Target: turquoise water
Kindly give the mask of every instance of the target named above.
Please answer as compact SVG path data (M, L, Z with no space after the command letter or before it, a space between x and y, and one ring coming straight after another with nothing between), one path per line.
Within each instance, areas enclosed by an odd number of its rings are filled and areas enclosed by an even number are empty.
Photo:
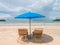
M18 20L7 20L3 22L0 22L0 24L3 23L28 23L29 21L29 19L20 19ZM60 23L60 21L56 22L58 21L47 20L39 19L32 19L31 22L34 23Z

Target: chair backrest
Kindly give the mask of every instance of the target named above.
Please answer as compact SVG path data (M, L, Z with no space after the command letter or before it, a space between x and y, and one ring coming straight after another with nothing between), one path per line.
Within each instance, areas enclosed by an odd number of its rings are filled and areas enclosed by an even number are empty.
M27 29L23 29L25 28L21 29L18 29L18 32L19 36L27 35L28 32Z
M42 35L43 33L43 29L35 29L34 34L37 34Z

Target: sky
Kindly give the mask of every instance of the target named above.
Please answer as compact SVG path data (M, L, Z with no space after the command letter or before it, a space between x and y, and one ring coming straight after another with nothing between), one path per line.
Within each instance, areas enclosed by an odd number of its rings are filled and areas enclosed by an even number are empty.
M2 18L6 19L4 18L9 19L7 18L12 19L16 16L23 13L27 12L31 11L29 12L34 12L42 14L46 16L46 19L53 20L57 18L60 18L60 0L0 0L0 19L4 19Z

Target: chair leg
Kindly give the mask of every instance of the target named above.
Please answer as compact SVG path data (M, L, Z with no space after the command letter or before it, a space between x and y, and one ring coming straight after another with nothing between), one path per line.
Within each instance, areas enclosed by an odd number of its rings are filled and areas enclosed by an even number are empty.
M35 37L37 36L35 34L33 38L34 40L35 41L44 42L44 40L42 36L39 38Z
M21 42L23 36L19 36L17 39L17 42Z
M25 42L29 41L28 40L27 36L23 36L22 40Z

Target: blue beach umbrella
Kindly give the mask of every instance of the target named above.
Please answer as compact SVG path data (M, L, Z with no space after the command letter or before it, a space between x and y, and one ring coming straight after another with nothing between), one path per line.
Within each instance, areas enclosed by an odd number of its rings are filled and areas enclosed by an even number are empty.
M37 13L32 12L29 12L22 14L15 17L15 19L22 19L20 18L25 19L29 19L29 23L30 35L31 33L31 19L38 18L44 18L46 17L42 15Z

